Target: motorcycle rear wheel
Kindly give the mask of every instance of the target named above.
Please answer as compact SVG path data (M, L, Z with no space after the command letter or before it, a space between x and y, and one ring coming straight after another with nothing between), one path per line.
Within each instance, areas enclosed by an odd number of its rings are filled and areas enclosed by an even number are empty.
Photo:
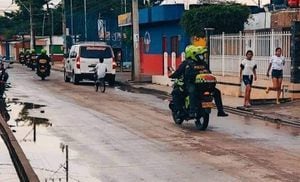
M204 115L199 118L196 119L195 123L196 127L198 130L202 130L203 131L207 129L209 122L209 115L210 114L206 113Z

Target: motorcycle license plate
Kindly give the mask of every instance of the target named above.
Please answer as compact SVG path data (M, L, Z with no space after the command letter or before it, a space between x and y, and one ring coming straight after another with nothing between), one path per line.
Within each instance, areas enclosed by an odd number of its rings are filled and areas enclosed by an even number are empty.
M215 105L211 102L202 102L202 108L213 108L214 106Z

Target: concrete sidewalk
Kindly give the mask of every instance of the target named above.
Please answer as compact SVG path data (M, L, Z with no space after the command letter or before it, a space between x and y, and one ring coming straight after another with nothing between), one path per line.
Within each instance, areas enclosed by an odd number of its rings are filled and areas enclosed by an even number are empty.
M252 107L248 108L243 107L244 98L242 97L233 96L232 97L230 93L226 93L226 89L223 89L222 83L216 86L221 90L222 94L222 98L224 106L235 109L242 111L240 112L246 111L262 118L265 118L269 120L276 121L276 122L281 121L291 123L295 123L300 125L300 101L297 100L286 102L286 100L282 100L283 103L278 105L276 104L274 99L258 99L252 100ZM154 84L147 82L138 83L130 81L131 79L131 72L117 72L116 77L116 81L124 85L129 86L133 88L146 91L145 93L157 95L164 95L164 97L169 97L172 90L172 87ZM58 71L63 71L63 64L56 62L51 68Z

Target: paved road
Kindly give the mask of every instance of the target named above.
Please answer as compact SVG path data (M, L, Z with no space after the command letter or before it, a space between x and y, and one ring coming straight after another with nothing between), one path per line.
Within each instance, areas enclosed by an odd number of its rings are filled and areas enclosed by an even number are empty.
M63 75L59 72L53 72L48 80L42 81L26 68L14 64L14 68L9 70L12 87L8 93L13 109L12 118L20 122L9 121L17 125L15 134L41 180L55 178L64 178L65 174L61 166L64 162L65 155L60 148L63 144L68 144L70 149L70 176L73 181L227 181L298 181L300 177L300 130L282 126L278 126L267 122L231 114L228 118L218 118L214 110L211 116L211 122L207 132L196 131L193 123L185 123L181 126L177 126L172 122L167 102L153 96L124 92L116 88L109 88L105 94L95 92L91 84L75 85L63 82ZM38 121L37 134L37 142L32 142L32 120Z

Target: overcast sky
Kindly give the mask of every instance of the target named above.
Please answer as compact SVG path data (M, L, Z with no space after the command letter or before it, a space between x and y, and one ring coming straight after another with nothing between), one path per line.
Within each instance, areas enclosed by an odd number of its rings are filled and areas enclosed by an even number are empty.
M12 4L12 0L0 0L0 11L8 10L12 10L13 9L17 7L13 5ZM252 5L256 5L254 4L258 2L258 0L235 0L238 2L247 4ZM267 4L271 1L269 0L261 0L261 4L264 5L262 4ZM52 0L53 3L56 4L61 1L59 0Z

